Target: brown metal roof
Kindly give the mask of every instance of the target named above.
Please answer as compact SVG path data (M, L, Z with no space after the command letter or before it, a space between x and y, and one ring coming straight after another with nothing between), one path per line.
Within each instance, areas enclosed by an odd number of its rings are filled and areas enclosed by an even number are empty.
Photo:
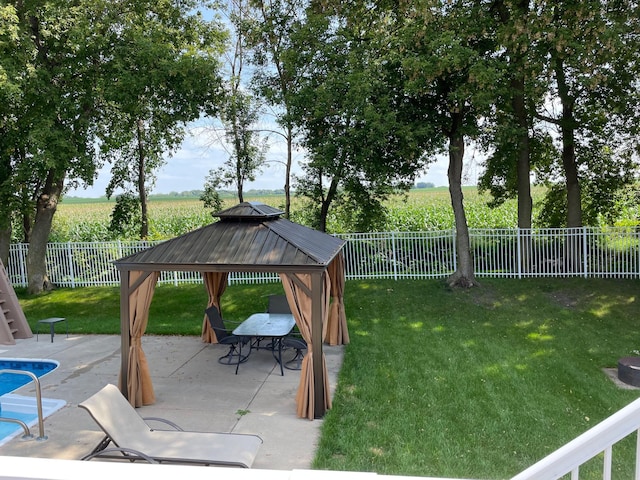
M300 272L324 269L345 244L344 240L281 218L282 212L268 205L245 202L216 214L221 220L201 228L115 261L116 267L121 270L184 271L239 271Z

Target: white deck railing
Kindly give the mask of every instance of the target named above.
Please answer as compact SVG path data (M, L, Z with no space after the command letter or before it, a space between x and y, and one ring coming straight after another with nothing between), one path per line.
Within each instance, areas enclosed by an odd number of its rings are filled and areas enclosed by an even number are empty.
M524 471L512 478L512 480L554 480L571 473L571 480L579 480L579 467L599 454L604 452L602 479L611 480L613 452L614 445L634 432L638 432L639 437L636 441L635 470L635 479L640 480L640 399L638 399L592 428L569 443L549 455Z
M633 278L640 278L640 233L633 228L598 228L584 227L572 229L470 229L470 239L476 276L513 278L567 276ZM368 233L340 235L348 242L345 247L346 279L384 279L441 278L450 275L455 270L455 231L441 231ZM119 274L112 264L114 260L147 248L160 242L112 242L49 243L47 252L48 272L52 283L65 287L119 285ZM14 286L27 286L26 258L29 244L12 244L7 272ZM200 282L202 277L196 272L163 272L160 281L173 284ZM232 273L230 283L251 283L276 281L278 276L266 274Z

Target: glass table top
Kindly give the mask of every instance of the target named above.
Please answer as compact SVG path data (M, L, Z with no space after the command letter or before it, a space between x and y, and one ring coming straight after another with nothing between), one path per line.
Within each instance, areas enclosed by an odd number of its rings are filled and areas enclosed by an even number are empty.
M246 319L246 320L233 330L233 334L239 336L251 336L274 337L279 337L287 335L293 328L296 323L292 314L260 313L255 313Z

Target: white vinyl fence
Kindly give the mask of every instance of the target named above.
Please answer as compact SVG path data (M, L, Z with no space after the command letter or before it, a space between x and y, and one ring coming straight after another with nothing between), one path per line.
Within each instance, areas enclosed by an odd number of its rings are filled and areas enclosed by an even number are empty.
M578 276L585 277L640 278L640 232L631 227L605 228L583 227L571 229L470 229L470 239L476 276L513 278ZM455 271L456 255L455 230L444 231L368 233L340 235L347 241L345 248L346 279L417 279L446 277ZM62 287L119 285L119 275L112 262L117 259L147 248L160 242L113 242L49 243L47 254L48 271L51 282ZM12 244L7 269L14 286L27 286L26 260L28 244ZM163 272L160 282L173 284L200 282L202 277L196 272ZM276 275L231 272L230 283L253 283L277 281Z

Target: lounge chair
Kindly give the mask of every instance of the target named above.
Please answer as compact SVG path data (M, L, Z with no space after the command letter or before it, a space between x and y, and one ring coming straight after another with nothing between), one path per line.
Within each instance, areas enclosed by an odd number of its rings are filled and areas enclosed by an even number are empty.
M86 410L107 435L91 453L81 459L89 460L96 458L127 459L131 461L144 460L153 463L168 463L235 466L250 468L263 441L259 436L247 434L192 432L183 431L171 422L154 417L145 420L161 421L179 430L155 430L140 416L124 397L116 386L108 384L103 389L78 405ZM107 448L112 441L115 447Z

